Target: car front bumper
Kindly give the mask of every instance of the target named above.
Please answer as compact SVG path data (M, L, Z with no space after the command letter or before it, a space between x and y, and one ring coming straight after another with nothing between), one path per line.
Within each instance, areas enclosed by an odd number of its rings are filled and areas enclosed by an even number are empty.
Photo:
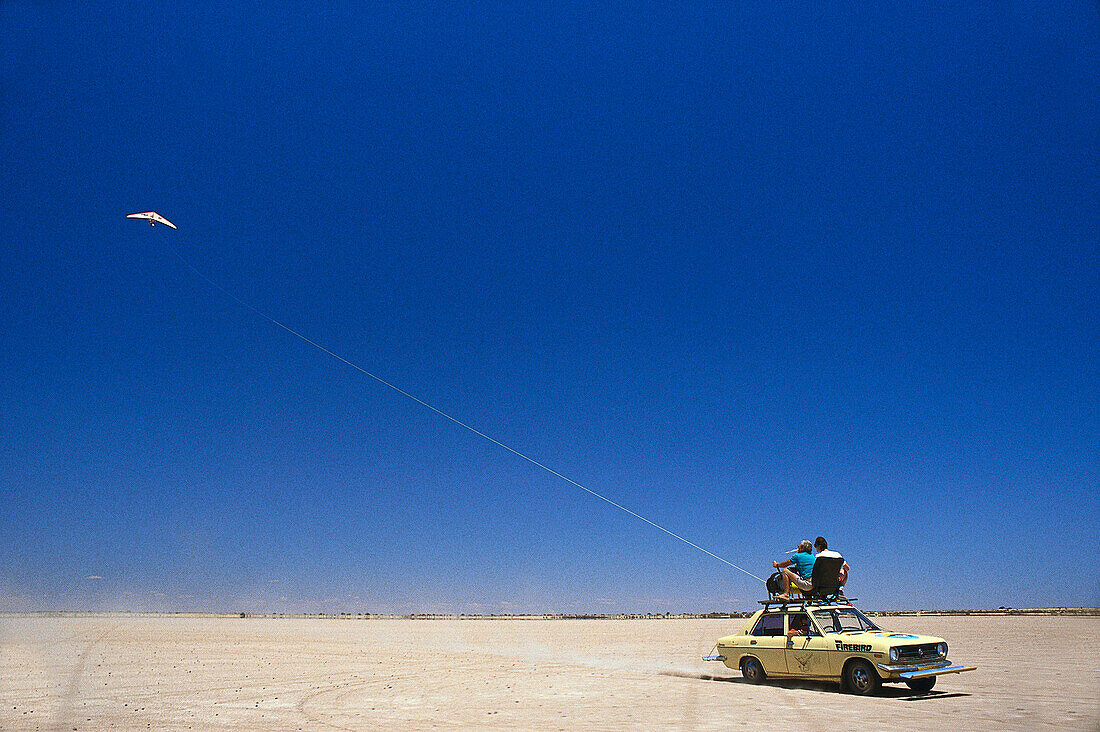
M881 674L886 678L899 678L907 681L917 679L953 673L959 673L976 669L977 668L960 665L952 665L950 661L945 660L940 662L928 665L915 665L911 664L897 665L877 664Z

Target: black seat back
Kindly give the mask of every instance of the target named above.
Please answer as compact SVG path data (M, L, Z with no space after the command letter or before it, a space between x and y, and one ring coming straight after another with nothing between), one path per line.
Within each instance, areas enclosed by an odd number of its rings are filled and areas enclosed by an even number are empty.
M817 556L812 573L812 589L803 595L808 595L807 599L835 599L840 592L839 574L844 562L843 557L823 557Z

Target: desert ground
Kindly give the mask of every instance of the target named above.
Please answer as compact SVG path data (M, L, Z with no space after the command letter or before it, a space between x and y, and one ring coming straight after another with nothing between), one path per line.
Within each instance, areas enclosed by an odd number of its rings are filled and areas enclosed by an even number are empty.
M720 663L702 661L718 638L739 628L744 620L682 619L613 620L461 619L446 620L103 616L30 616L0 616L0 730L190 729L325 730L460 728L555 729L758 729L770 726L804 729L888 728L905 730L1100 729L1100 617L960 617L922 616L879 618L885 628L938 635L950 640L952 661L978 666L977 671L942 677L932 694L916 695L903 686L887 685L877 698L854 697L829 684L773 682L752 686Z

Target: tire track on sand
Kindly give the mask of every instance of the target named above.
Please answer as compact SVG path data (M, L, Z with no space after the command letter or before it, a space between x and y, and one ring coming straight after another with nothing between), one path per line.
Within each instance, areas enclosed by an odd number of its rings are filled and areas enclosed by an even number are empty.
M328 714L316 709L322 700L331 697L326 706L330 708L335 704L356 692L372 686L388 683L396 679L404 679L411 678L411 674L394 675L385 679L366 679L341 683L329 682L328 686L318 689L311 693L306 693L298 702L296 706L299 713L311 723L346 732L355 732L363 727L346 727L332 721L333 714Z
M63 695L59 700L55 719L54 728L60 730L68 730L73 728L72 722L75 712L76 700L78 696L88 657L91 651L100 644L118 628L120 624L116 623L103 630L98 636L87 642L82 650L78 655L77 662L69 676Z

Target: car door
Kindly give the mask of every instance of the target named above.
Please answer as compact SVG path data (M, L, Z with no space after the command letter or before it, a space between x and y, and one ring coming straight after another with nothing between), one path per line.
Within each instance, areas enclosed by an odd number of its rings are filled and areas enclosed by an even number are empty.
M765 673L769 675L783 675L787 672L786 659L785 613L780 612L764 613L759 619L750 634L748 652L758 658L764 668Z
M789 630L797 627L806 634L786 638L785 651L785 661L787 672L793 675L805 677L823 677L831 675L830 665L829 643L805 612L790 612L787 619Z

